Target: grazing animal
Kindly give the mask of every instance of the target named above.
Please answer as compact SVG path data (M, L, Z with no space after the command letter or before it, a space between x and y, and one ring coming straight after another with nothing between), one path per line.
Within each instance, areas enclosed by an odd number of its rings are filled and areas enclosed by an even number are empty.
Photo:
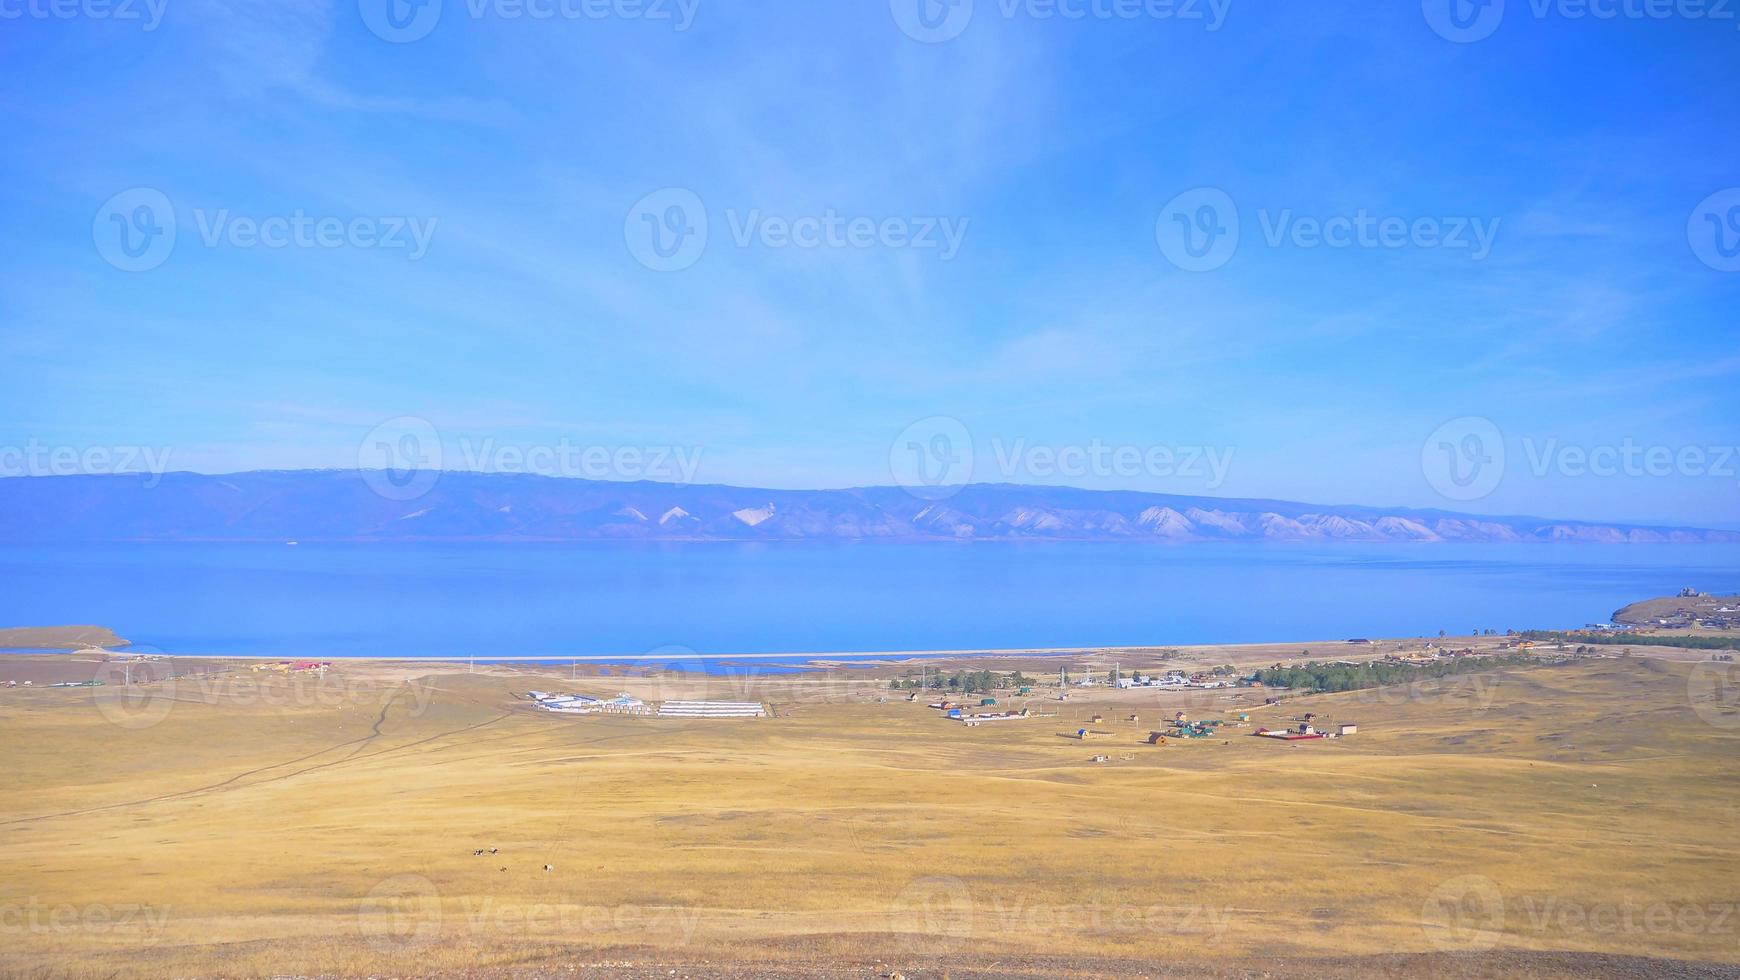
M491 847L488 852L492 855L497 854L499 849L495 847Z
M546 872L550 872L554 870L553 865L545 864L542 869Z
M483 849L477 849L473 851L473 856L480 856L485 853Z
M499 867L499 871L504 872L508 870L505 866Z

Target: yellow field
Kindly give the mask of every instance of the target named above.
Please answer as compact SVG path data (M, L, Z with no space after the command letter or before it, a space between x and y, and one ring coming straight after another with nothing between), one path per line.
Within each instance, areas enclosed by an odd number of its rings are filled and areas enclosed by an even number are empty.
M773 719L696 721L549 715L515 697L529 688L670 697L687 692L669 681L345 665L323 680L237 672L127 700L120 688L0 691L7 778L0 823L0 974L30 976L731 974L1094 975L1260 969L1283 975L1601 975L1667 969L1732 976L1740 958L1740 716L1703 696L1693 665L1637 658L1471 675L1407 689L1318 696L1261 710L1261 696L1098 691L1029 705L1059 715L967 728L883 690L887 678L828 676L768 683ZM1286 724L1305 710L1361 730L1337 741L1286 744L1230 728L1223 738L1149 746L1142 738L1179 707L1200 718L1253 710L1253 723ZM1112 739L1064 739L1097 711ZM715 680L687 694L737 697Z

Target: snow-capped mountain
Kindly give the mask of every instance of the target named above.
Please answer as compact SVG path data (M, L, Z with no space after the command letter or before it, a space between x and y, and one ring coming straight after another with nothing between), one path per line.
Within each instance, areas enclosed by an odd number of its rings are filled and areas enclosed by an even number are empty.
M375 492L380 475L354 471L251 471L217 476L190 474L0 478L0 541L203 540L492 540L693 539L744 540L851 539L908 540L1080 539L1184 542L1208 540L1477 542L1574 541L1615 543L1740 541L1740 532L1471 515L1435 510L1410 510L1014 485L970 485L938 501L932 487L921 497L898 487L795 491L722 486L576 480L517 474L442 473L427 490L406 501Z

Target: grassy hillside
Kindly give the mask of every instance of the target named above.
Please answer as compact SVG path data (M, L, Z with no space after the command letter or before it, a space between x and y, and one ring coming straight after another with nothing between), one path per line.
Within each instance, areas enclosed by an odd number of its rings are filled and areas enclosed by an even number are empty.
M1178 695L1103 691L1031 706L1060 716L965 729L869 684L782 680L772 719L699 722L547 715L512 696L532 686L571 689L564 680L353 666L321 683L238 675L128 703L113 689L3 691L0 708L11 768L0 810L0 908L12 910L0 971L9 975L425 975L445 971L598 968L627 975L706 974L756 964L807 976L826 964L928 975L1103 975L1168 961L1306 975L1488 973L1556 975L1663 967L1647 959L1740 964L1739 922L1715 919L1740 899L1740 785L1738 720L1688 700L1690 665L1638 659L1499 672L1307 699L1320 720L1358 721L1360 734L1332 742L1284 744L1233 730L1224 738L1149 747L1141 741ZM1094 712L1113 738L1085 743L1062 737ZM1194 713L1227 717L1242 704L1213 694ZM1288 704L1253 721L1289 722L1301 708Z

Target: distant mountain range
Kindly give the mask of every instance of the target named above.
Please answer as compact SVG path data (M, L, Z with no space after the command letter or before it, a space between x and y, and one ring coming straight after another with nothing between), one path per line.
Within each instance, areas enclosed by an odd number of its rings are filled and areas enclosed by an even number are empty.
M442 472L430 487L405 486L382 471L298 470L209 475L191 474L0 478L0 542L221 540L225 541L418 540L558 541L617 539L722 540L973 540L1004 539L1358 541L1582 541L1611 543L1740 541L1739 531L1467 515L1452 512L998 484L966 485L942 499L923 499L899 487L790 491L703 485L597 481L516 474Z

